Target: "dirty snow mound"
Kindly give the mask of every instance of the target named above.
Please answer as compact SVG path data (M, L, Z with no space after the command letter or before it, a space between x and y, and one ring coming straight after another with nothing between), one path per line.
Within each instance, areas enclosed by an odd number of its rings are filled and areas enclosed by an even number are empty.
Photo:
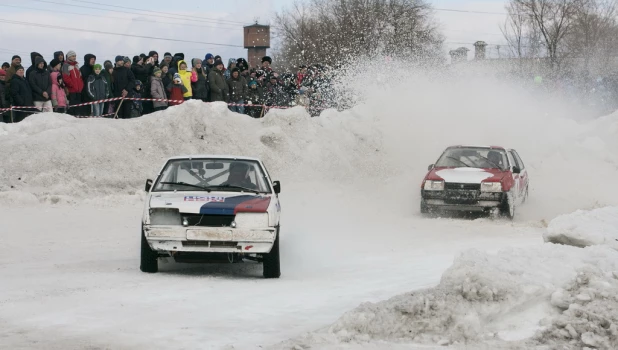
M582 247L594 245L606 245L618 250L618 207L605 207L592 210L579 210L573 213L559 216L550 222L543 237L546 242L557 243Z
M506 344L524 348L548 345L555 346L572 344L610 349L618 347L618 263L618 252L603 246L580 248L545 244L534 248L504 249L493 255L474 250L463 252L444 274L439 285L434 288L412 292L378 303L365 303L344 315L326 331L287 342L282 346L305 346L318 341L324 344L359 344L385 341L432 345L496 344L494 348L500 348Z
M182 105L136 119L127 120L94 119L84 120L65 115L48 113L35 115L18 124L0 124L0 148L12 151L0 153L0 193L13 192L0 197L0 201L13 203L21 198L31 203L33 196L46 203L66 203L120 195L139 198L145 180L155 176L168 157L189 154L218 154L256 156L264 161L270 173L279 180L316 180L316 176L325 181L336 179L356 178L382 171L380 159L372 157L380 151L374 140L382 139L370 123L354 123L354 114L338 115L336 121L326 118L310 118L302 108L270 111L266 118L255 119L229 111L223 103L205 104L199 101L188 101ZM24 192L29 195L18 195L14 192Z

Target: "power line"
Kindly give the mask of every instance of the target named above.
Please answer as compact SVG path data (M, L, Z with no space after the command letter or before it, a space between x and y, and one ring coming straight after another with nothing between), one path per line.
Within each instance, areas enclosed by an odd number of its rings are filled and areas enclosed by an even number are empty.
M177 42L194 43L206 45L222 46L231 47L237 47L241 48L244 46L237 45L214 43L197 41L177 39L167 38L162 38L149 36L135 35L129 34L108 32L75 28L65 27L35 23L14 21L4 19L0 19L0 23L14 24L21 25L39 27L56 29L65 30L86 32L98 34L111 35L126 37L132 37L146 39L168 41Z
M4 7L10 7L14 8L27 9L36 11L40 11L56 13L67 14L73 14L81 16L86 16L100 18L107 18L128 21L136 21L153 23L158 24L163 24L178 25L194 27L205 28L210 28L222 30L227 30L231 29L217 26L200 25L181 23L164 22L158 21L153 21L145 19L137 18L124 18L122 17L108 16L87 14L75 12L71 12L59 10L55 10L38 8L21 6L7 5L1 5Z
M45 0L29 0L36 2L52 4L64 6L85 8L88 9L93 9L102 11L113 12L128 14L139 15L143 16L146 14L140 13L130 12L117 10L94 7L89 6L75 5L66 4L64 3ZM212 23L212 20L199 20L187 18L180 18L160 15L152 14L147 15L151 17L156 17L169 19L180 20L202 23ZM238 27L242 27L241 25L224 23L217 23L220 25L232 26L236 28Z
M446 8L433 8L432 10L436 11L449 12L468 13L480 14L499 15L508 15L508 13L492 12L481 11L467 10L452 9Z
M134 10L153 13L157 13L166 15L183 16L181 15L177 15L166 12L147 10L136 8L127 7L115 5L110 5L94 2L82 0L72 0L70 1L82 3L92 4L100 6L105 6L125 9ZM194 16L194 18L199 18L207 20L223 22L227 22L235 24L239 24L244 25L245 23L243 22L224 20L214 18L200 17Z

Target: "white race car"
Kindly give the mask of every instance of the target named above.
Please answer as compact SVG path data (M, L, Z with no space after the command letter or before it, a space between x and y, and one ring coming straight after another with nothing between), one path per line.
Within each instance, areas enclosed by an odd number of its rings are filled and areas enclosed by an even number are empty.
M158 257L171 257L178 262L238 262L247 259L263 262L263 277L277 279L280 275L279 243L280 239L280 217L281 207L279 199L280 183L271 179L263 163L259 159L245 157L204 155L176 157L170 158L163 167L154 181L147 180L145 189L148 193L145 203L142 222L140 270L144 272L158 272Z

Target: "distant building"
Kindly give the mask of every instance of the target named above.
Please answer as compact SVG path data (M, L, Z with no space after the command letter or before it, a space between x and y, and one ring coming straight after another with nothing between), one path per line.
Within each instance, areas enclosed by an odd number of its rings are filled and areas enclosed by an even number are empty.
M256 24L244 27L244 46L248 51L248 56L247 60L251 68L252 67L260 66L262 57L267 55L266 51L270 46L270 26L266 25L260 25L256 23Z

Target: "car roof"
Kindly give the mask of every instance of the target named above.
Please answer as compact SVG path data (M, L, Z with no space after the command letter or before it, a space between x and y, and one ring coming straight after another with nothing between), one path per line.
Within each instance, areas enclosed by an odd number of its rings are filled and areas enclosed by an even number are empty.
M212 155L202 154L200 155L187 155L170 157L169 160L195 159L201 159L205 158L216 159L235 159L239 160L260 161L258 158L252 157L232 155Z
M506 148L501 146L487 145L455 145L447 147L450 148L476 148L495 149L499 149L506 150Z

